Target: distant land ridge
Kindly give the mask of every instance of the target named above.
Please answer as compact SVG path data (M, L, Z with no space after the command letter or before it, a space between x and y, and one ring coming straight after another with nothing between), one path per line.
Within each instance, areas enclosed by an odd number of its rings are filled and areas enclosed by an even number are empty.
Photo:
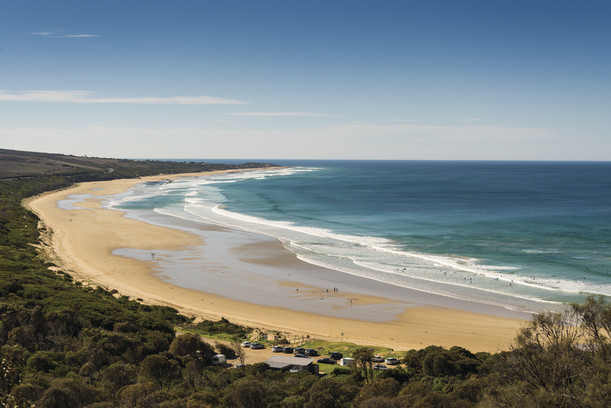
M75 175L85 173L100 173L99 179L111 179L121 177L133 177L165 173L172 174L231 169L276 167L268 163L246 163L235 165L218 164L199 162L181 162L173 161L120 159L79 156L51 153L30 152L4 149L0 149L0 179L5 179L54 175ZM103 177L105 173L108 177Z

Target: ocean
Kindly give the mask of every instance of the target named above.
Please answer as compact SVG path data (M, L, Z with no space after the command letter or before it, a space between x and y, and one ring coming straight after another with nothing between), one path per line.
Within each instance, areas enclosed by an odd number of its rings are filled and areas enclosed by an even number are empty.
M219 225L275 238L304 262L396 286L523 311L548 310L568 302L581 302L590 294L611 296L611 163L551 162L375 161L276 161L282 168L142 184L107 201L106 206L124 211L142 220L153 222L156 215L163 215L165 220Z

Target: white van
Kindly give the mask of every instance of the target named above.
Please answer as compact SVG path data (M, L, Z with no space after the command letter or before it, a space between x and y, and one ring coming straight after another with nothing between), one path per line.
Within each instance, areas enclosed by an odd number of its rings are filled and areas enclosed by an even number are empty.
M353 358L345 357L339 360L339 365L342 366L351 366L349 367L355 366L355 362Z
M215 365L224 365L226 362L226 356L223 354L217 354L212 357L212 364Z

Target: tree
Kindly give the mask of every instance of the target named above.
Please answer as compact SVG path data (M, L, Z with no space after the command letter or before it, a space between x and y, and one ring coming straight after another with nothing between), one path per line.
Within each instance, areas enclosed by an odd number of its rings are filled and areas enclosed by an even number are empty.
M191 387L194 391L203 385L204 381L203 368L201 364L198 360L191 360L186 363L184 369L182 370L183 378L187 385Z
M63 408L80 407L91 404L95 398L95 390L90 386L78 380L65 378L67 379L58 379L54 380L43 394L40 400L35 405L47 408Z
M206 365L211 364L211 360L215 353L213 347L209 344L203 341L200 336L190 333L186 333L175 338L170 345L169 352L175 356L184 358L186 357L199 360Z
M579 347L582 334L577 325L575 316L571 312L557 313L546 312L535 316L530 327L523 328L517 338L514 348L515 361L521 365L524 380L535 386L541 386L545 388L550 388L556 385L565 384L570 379L575 377L574 371L575 365L563 360L570 355L580 354Z
M348 406L349 404L358 392L358 388L351 385L349 381L343 382L338 381L332 378L324 378L312 383L311 387L303 394L304 398L307 402L304 407L311 408L315 408Z
M583 344L590 354L590 371L588 374L588 380L586 385L584 402L592 406L607 407L611 405L611 304L607 302L605 298L601 296L597 298L590 296L583 305L573 305L573 310L580 318L586 340Z
M453 375L455 372L451 357L449 353L444 350L437 352L430 352L426 354L422 360L422 370L423 374L430 376L436 377L440 377L448 375Z
M402 408L405 406L403 402L397 399L392 399L381 397L376 397L369 399L355 406L359 408Z
M197 408L214 406L218 406L218 393L207 390L205 391L201 391L191 394L188 398L186 404L186 408Z
M593 296L589 296L584 305L573 304L572 307L574 313L580 317L581 322L581 326L585 331L584 335L590 340L585 343L589 346L590 352L594 355L601 358L603 363L608 363L611 358L611 304L608 304L602 295L597 298Z
M0 348L0 395L7 395L13 386L20 383L23 372L23 368L26 362L28 353L21 345L5 345Z
M264 384L256 380L251 380L251 381L239 383L235 388L235 389L226 395L223 400L224 404L229 407L242 408L258 408L264 406L265 389Z
M504 384L500 387L492 387L485 396L485 401L495 401L495 405L510 407L524 406L524 401L535 401L536 406L565 407L599 407L611 406L611 387L609 383L611 372L608 362L609 346L606 336L611 306L602 299L589 298L584 305L575 305L560 313L546 312L536 315L531 323L520 330L511 351L501 355L494 371L497 378L494 382ZM507 388L522 389L518 394L505 392Z
M352 355L356 362L357 366L363 370L366 382L369 383L373 380L373 365L374 349L370 348L363 347L355 350Z
M227 359L233 359L237 357L237 355L235 347L218 342L216 342L215 347L216 345L216 350L221 354L225 355Z
M118 362L109 366L101 372L102 381L106 389L109 389L113 394L121 388L135 382L137 375L137 369L134 365Z
M401 389L399 393L399 397L406 401L411 405L417 401L423 398L432 392L430 384L426 382L422 381L411 381Z
M81 405L78 400L74 394L64 389L52 386L51 385L44 393L41 399L37 402L37 406L48 408L77 408Z
M320 392L315 392L310 394L308 402L303 406L306 408L335 408L338 406L334 397L326 393Z
M584 353L578 346L581 335L575 314L569 311L562 313L547 312L536 315L530 325L521 329L511 353L507 355L507 362L511 371L522 381L529 385L533 391L541 389L553 399L558 398L562 400L558 406L573 407L577 398L575 384L585 380Z
M231 346L235 353L243 369L245 362L245 351L242 347L240 341L236 339L235 339L231 341Z
M298 395L291 395L289 396L284 398L281 402L280 406L283 408L300 408L304 407L305 401L304 397L301 395L296 394Z
M180 378L180 365L174 360L170 360L162 355L152 355L146 357L141 364L140 375L145 381L150 381L162 388L165 387L169 388L170 386Z
M153 406L155 402L154 394L157 388L153 383L140 383L127 386L121 389L119 393L118 398L121 407L127 407L141 408Z
M365 384L361 390L357 398L353 401L354 405L359 407L364 406L377 406L372 402L366 405L365 403L375 398L377 399L384 398L390 399L396 397L401 387L398 381L392 378L388 378L384 379L378 379L368 384ZM383 404L387 404L389 402L384 400ZM378 401L375 403L383 403Z

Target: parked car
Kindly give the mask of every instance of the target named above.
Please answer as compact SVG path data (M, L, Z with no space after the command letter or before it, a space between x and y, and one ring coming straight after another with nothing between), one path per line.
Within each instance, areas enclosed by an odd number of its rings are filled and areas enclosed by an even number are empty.
M375 370L386 370L389 368L386 365L382 364L377 364L372 368Z
M384 357L377 355L372 358L372 360L373 362L380 363L384 362Z
M247 341L245 341L241 343L241 347L245 348L249 348L251 346L251 342Z
M272 352L275 352L280 353L284 352L284 347L282 346L275 346L272 348Z
M289 354L293 353L293 348L291 347L284 347L283 350L284 353Z
M319 354L317 350L313 349L306 349L305 352L306 355L311 356L318 356Z
M293 354L305 354L305 349L300 347L296 347L298 348L294 348L293 352L295 353Z
M394 358L390 357L392 358L387 358L385 361L386 364L391 365L397 365L401 362L396 358Z
M331 352L329 355L329 357L337 361L343 358L343 354L338 352Z
M307 355L302 353L295 353L294 357L303 358L307 358Z
M250 344L250 348L253 349L264 349L264 345L260 343L259 343L254 342Z
M336 362L336 361L328 357L326 357L317 360L317 363L324 364L335 364Z

